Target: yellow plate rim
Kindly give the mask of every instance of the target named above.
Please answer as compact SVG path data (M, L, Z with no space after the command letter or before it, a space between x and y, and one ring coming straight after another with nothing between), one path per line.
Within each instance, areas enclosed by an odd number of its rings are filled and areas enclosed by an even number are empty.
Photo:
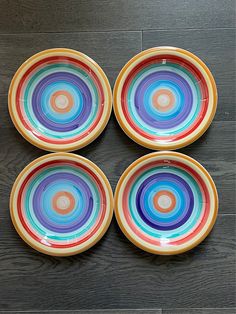
M83 148L95 140L102 132L105 128L109 120L111 114L112 108L112 92L110 84L106 75L100 66L91 58L85 54L75 50L67 48L54 48L41 51L35 54L30 57L24 62L20 66L15 73L11 81L8 93L8 108L11 119L14 125L20 134L29 142L35 146L46 151L57 152L68 152ZM80 60L86 63L92 64L97 71L98 79L103 82L105 100L103 119L101 119L101 122L94 135L87 139L83 139L83 142L79 141L69 144L53 144L47 143L42 140L36 138L29 135L28 131L22 126L18 116L15 110L15 103L13 95L18 85L16 82L21 75L29 64L33 64L39 58L43 59L49 55L64 55L67 54L73 55Z
M116 219L121 230L127 238L130 241L136 246L141 249L145 251L153 254L162 255L174 255L183 253L192 249L198 245L208 236L212 229L215 224L218 212L219 203L217 190L214 182L212 178L208 172L199 162L192 158L184 154L178 152L168 151L163 151L161 152L154 152L143 156L139 158L129 165L123 173L120 178L117 184L114 195L114 211ZM191 245L185 245L185 247L181 249L176 250L170 249L167 251L163 251L159 248L151 249L150 247L143 245L135 238L128 232L124 225L120 216L119 209L120 208L119 201L119 196L121 188L128 174L137 166L142 162L150 159L154 157L163 157L167 159L172 156L183 162L186 160L191 163L203 173L207 178L212 190L214 197L215 205L213 209L213 214L211 222L208 226L206 232L196 241Z
M204 62L198 57L194 54L184 49L175 47L167 46L156 47L150 48L139 53L129 60L124 66L121 70L116 79L113 91L113 109L117 120L120 126L126 134L129 137L138 144L153 150L172 150L179 149L193 143L200 137L204 134L209 127L216 113L218 97L216 84L213 76L211 72ZM179 143L174 141L169 143L162 144L158 142L149 141L141 136L137 135L135 131L132 129L121 115L121 103L120 99L118 95L118 90L122 89L123 84L121 82L123 78L127 76L129 72L129 68L135 63L139 63L139 60L143 60L149 56L154 54L158 55L167 54L167 53L176 54L180 54L184 57L194 60L205 73L209 80L209 85L211 89L213 97L212 104L212 109L210 113L209 117L206 123L198 131L196 135L192 137L187 136L183 142Z
M58 153L51 153L40 157L34 160L27 165L19 174L16 179L14 183L11 191L9 204L10 210L10 214L12 222L17 232L22 239L30 246L34 249L42 253L53 256L70 256L78 254L83 252L87 250L96 244L104 235L108 229L110 225L113 215L114 200L113 195L112 189L108 180L106 176L100 168L93 162L86 158L72 153L67 153L62 152ZM93 241L86 245L81 249L80 245L76 246L69 250L67 249L61 249L53 248L49 249L44 245L39 243L35 243L30 236L26 236L22 231L23 229L18 225L15 213L17 210L14 205L14 201L17 197L16 190L19 186L22 179L25 175L33 170L36 166L49 160L56 159L68 159L77 161L82 162L98 173L101 181L106 189L106 194L108 197L108 203L107 212L108 210L107 220L102 228L100 228L95 237Z

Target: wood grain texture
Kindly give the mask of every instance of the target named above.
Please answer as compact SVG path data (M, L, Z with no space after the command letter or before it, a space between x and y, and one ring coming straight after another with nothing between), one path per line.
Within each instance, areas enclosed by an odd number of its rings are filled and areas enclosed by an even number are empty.
M92 33L60 34L59 33L49 34L32 34L0 35L0 67L1 71L0 80L0 94L5 96L8 92L8 87L13 75L19 66L28 58L32 55L40 51L51 48L64 47L74 49L82 52L88 55L96 61L103 69L108 76L109 79L112 85L115 79L123 65L135 54L141 51L141 32L123 32L101 33Z
M221 0L213 0L209 1L201 0L167 0L163 1L159 0L98 0L100 1L92 0L66 0L68 1L58 0L56 2L52 0L40 0L36 1L32 0L1 0L0 5L0 33L31 32L54 32L89 31L154 29L206 28L235 27L235 23L234 0L229 0L225 1L223 6Z
M192 309L185 309L182 308L178 309L164 309L162 312L162 314L235 314L236 310L236 308L217 308L219 309L214 308L200 309L202 308Z
M139 0L99 0L37 0L0 0L0 313L28 313L87 314L92 313L131 314L188 314L235 314L235 266L236 262L235 247L236 204L235 193L235 76L235 0L205 0ZM11 188L17 175L29 162L46 153L25 141L15 129L9 117L7 107L7 94L10 81L17 68L31 55L41 50L56 47L67 47L81 51L89 55L103 67L112 85L119 71L128 60L143 49L161 45L178 46L190 50L201 58L209 67L215 77L219 94L219 101L216 116L209 130L196 142L180 151L196 159L203 164L215 180L220 200L219 214L215 227L207 239L195 249L178 256L155 256L144 252L132 245L121 232L114 218L106 235L97 245L80 255L66 258L51 257L38 253L25 244L16 233L11 223L8 204ZM120 176L127 166L136 159L151 151L136 144L124 134L112 114L108 126L95 142L75 153L80 154L94 161L105 173L109 179L114 190Z
M5 314L16 314L20 313L31 314L162 314L162 310L160 309L147 310L137 309L126 310L126 309L117 310L113 310L107 309L109 310L102 309L104 310L77 310L69 311L71 310L59 311L33 311L4 311ZM4 313L2 312L0 311L0 313Z
M69 311L71 310L61 311L26 311L3 311L5 312L0 311L0 313L9 314L19 314L23 313L28 314L235 314L236 308L203 309L197 308L199 309L185 309L181 308L181 309L152 309L148 310L138 309L125 310L127 309L115 310L104 310L106 309L100 310L77 310Z
M187 309L181 308L179 309L151 309L147 310L141 309L134 309L128 310L124 309L118 310L109 310L111 309L105 310L106 309L100 310L77 310L69 311L71 310L59 311L24 311L3 311L5 312L0 311L0 313L9 314L18 314L22 313L29 314L235 314L236 308L232 308L204 309L199 308L197 309Z
M104 238L95 246L88 251L76 256L65 258L48 257L33 250L20 239L11 225L10 217L1 219L0 266L1 272L0 291L1 289L0 308L8 310L44 310L105 309L120 309L125 308L136 309L145 307L146 309L182 307L221 307L223 303L233 308L235 291L234 285L235 279L234 271L235 259L235 216L227 215L219 218L210 236L198 247L188 252L178 256L155 256L144 252L132 245L122 234L114 220Z

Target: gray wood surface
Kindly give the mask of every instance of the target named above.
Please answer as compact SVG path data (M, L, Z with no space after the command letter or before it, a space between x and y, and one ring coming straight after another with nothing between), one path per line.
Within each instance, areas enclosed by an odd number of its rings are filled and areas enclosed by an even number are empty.
M166 309L162 311L162 314L235 314L236 312L236 308L215 308L199 309L201 308L193 309L185 309L182 308L178 309Z
M143 311L142 309L138 310L133 310L135 309L129 310L106 310L102 309L104 310L75 310L71 311L69 310L63 311L37 311L26 311L28 312L22 311L8 311L3 313L10 314L26 313L29 314L94 314L92 313L97 314L161 314L164 312L160 309L148 310L144 309ZM226 312L226 314L231 314L230 312ZM2 313L1 310L0 313Z
M235 313L236 300L235 279L236 258L235 253L236 222L235 193L235 80L235 1L205 0L170 0L120 1L70 0L66 1L40 0L0 0L0 313L77 313L81 314L94 313L128 314L132 313L195 314L228 314ZM196 142L180 151L189 155L201 162L211 174L217 186L220 200L219 214L216 225L208 238L196 248L182 255L165 257L148 254L133 246L120 231L114 218L106 235L97 245L81 255L65 258L48 257L33 250L20 239L11 224L8 204L11 187L18 173L32 160L46 153L25 141L15 129L9 117L7 107L7 94L10 81L15 71L26 58L41 50L54 47L66 47L79 50L91 56L101 65L107 74L112 85L120 69L133 55L146 48L162 45L171 45L188 49L199 56L207 64L214 75L218 86L219 98L217 114L209 130ZM151 151L134 143L121 131L113 114L108 125L100 137L93 143L81 150L76 152L94 161L106 174L114 189L121 174L133 160Z
M78 30L87 31L139 30L148 29L210 28L235 27L235 21L234 8L235 2L231 0L224 1L224 3L220 0L187 0L167 0L163 1L159 0L98 0L66 0L41 0L37 1L31 0L1 0L2 8L8 9L1 11L0 20L0 31L7 33L38 32L77 32Z
M211 234L203 243L193 250L178 256L154 256L144 252L129 243L120 231L114 220L105 237L94 247L81 255L65 258L48 257L36 252L21 241L13 229L9 217L2 219L0 250L1 288L1 307L5 308L26 310L63 309L71 310L78 309L99 309L148 308L203 307L229 307L234 307L234 286L235 280L233 272L235 263L235 217L231 215L224 215L219 217L215 227Z
M110 310L112 309L104 310L106 309L100 310L77 310L69 311L71 310L61 311L27 311L28 312L22 311L3 311L7 314L16 314L20 313L35 314L94 314L148 314L235 314L236 310L236 308L221 308L215 309L217 308L193 309L180 308L176 309L148 309L150 310L144 309L137 309L125 310L127 309L119 310ZM1 310L0 313L4 313Z

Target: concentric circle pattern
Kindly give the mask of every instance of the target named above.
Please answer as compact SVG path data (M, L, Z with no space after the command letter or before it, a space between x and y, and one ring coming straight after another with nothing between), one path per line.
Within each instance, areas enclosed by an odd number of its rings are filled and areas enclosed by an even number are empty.
M109 83L102 69L91 59L85 55L76 51L68 49L51 49L39 53L33 56L24 63L16 73L12 81L9 91L9 110L13 121L16 127L23 136L29 141L35 145L46 150L55 151L70 151L83 147L95 139L101 132L107 124L111 112L112 100L111 91Z
M100 169L87 159L76 155L64 153L56 153L39 158L34 161L25 168L18 177L12 189L10 204L11 215L13 223L20 236L30 245L41 252L52 255L70 255L82 252L92 246L100 239L107 229L110 223L112 217L113 203L111 188L107 179Z
M162 47L158 48L153 48L142 52L130 60L121 71L117 79L114 89L114 110L119 123L126 133L134 140L140 144L148 147L152 149L175 149L187 145L195 140L207 129L211 122L215 113L217 102L217 93L214 80L209 70L203 62L192 54L182 49L167 47Z
M129 166L120 179L115 194L115 211L116 217L121 228L126 235L134 244L147 251L157 254L174 254L181 253L190 249L197 245L207 236L214 224L217 215L218 205L218 198L216 189L213 180L205 169L193 159L183 154L172 152L162 152L158 153L153 153L142 157Z

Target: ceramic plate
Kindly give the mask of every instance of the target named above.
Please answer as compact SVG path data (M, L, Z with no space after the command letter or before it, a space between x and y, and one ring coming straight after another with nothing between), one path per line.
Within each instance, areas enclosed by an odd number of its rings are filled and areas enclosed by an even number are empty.
M215 114L217 103L217 92L215 83L212 74L204 63L197 57L193 54L182 49L171 47L161 47L150 49L142 52L131 59L124 67L119 74L115 84L113 96L114 109L118 122L127 135L139 144L154 150L171 149L176 149L187 145L193 142L203 134L209 126Z
M34 55L21 65L14 76L9 89L9 111L13 122L20 133L31 143L45 150L52 151L70 151L78 149L90 143L102 132L106 125L110 116L112 105L112 98L111 89L107 77L99 66L89 57L79 52L69 49L49 49Z
M24 241L37 250L46 254L60 256L66 256L76 254L86 250L92 246L104 235L111 221L113 210L113 199L111 187L107 179L101 170L93 163L87 159L73 154L65 153L54 153L39 158L29 164L20 174L16 180L11 193L10 202L10 210L13 223L17 231Z
M142 249L151 253L167 255L182 253L196 246L208 235L214 224L216 219L218 208L218 198L216 188L212 179L208 172L197 162L193 159L185 155L174 152L155 152L142 157L129 166L121 177L118 183L115 194L115 214L120 227L129 240Z

